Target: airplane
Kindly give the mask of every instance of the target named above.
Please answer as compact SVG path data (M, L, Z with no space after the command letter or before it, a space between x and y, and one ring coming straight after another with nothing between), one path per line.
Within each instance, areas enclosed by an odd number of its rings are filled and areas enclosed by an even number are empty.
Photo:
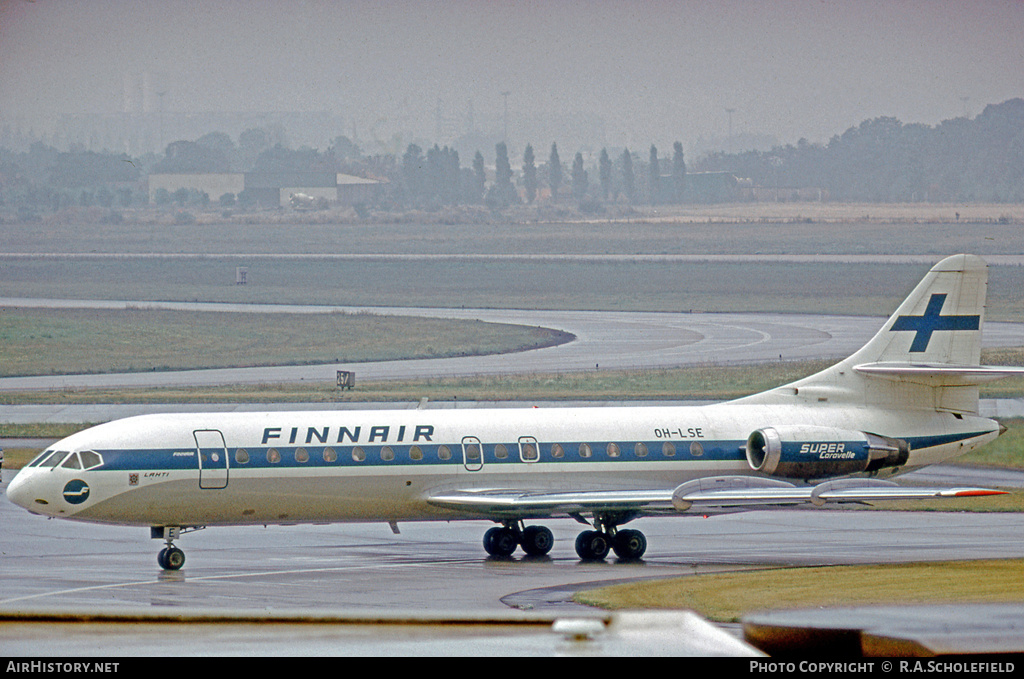
M640 560L648 546L643 532L621 526L646 516L740 511L770 506L823 505L932 497L972 497L1001 492L982 488L934 488L897 485L891 478L965 453L996 439L1006 428L978 414L979 384L1024 372L1024 368L979 366L988 272L981 257L956 254L937 263L868 343L848 358L816 374L755 395L712 405L435 410L160 414L127 418L95 426L59 441L19 471L6 490L9 500L37 515L90 522L150 528L151 537L166 541L156 560L165 571L181 569L186 555L175 543L184 533L213 526L382 521L398 533L398 521L485 519L497 524L484 533L484 550L491 556L548 555L554 536L539 520L571 518L586 526L574 543L582 560L603 560L612 550L621 561Z

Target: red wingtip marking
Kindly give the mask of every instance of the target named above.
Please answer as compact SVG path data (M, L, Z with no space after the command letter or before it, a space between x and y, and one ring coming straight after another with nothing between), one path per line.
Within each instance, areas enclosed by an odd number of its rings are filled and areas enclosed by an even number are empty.
M1005 491L989 490L973 490L969 491L963 491L956 493L956 497L966 497L987 496L994 495L1009 494Z

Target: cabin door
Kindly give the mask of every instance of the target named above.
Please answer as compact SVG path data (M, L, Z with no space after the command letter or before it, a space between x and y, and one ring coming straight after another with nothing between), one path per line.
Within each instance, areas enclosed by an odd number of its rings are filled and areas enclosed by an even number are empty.
M228 482L229 463L225 440L223 434L217 430L195 430L194 435L197 448L197 456L199 468L199 483L201 489L220 489L225 488Z

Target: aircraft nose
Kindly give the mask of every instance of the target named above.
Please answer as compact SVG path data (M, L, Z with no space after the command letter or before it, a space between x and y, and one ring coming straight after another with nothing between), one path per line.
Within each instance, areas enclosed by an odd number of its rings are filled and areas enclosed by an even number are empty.
M33 500L31 490L30 475L23 470L21 470L8 485L6 492L7 497L12 503L30 510Z

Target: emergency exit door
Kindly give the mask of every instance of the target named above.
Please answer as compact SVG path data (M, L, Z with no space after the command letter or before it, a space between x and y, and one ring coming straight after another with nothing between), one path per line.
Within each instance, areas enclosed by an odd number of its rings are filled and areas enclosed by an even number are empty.
M199 471L199 484L202 489L220 489L225 488L228 482L229 462L225 440L223 434L218 430L195 430L194 437L196 442Z

